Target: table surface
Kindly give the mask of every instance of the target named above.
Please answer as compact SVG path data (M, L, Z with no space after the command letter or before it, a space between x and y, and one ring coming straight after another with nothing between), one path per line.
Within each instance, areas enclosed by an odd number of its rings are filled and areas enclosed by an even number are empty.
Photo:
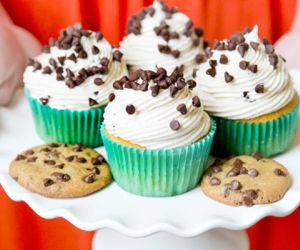
M69 221L77 227L84 230L95 230L103 228L110 228L132 237L142 237L161 231L169 232L179 236L186 237L195 236L214 228L244 229L249 227L262 218L270 215L279 216L284 216L295 210L300 205L300 169L298 165L300 150L300 131L299 129L293 147L287 152L274 158L289 169L293 180L292 186L281 201L272 204L255 206L250 208L244 207L231 207L216 202L208 198L197 188L183 195L167 198L148 198L136 196L126 192L113 183L103 190L85 197L73 199L50 199L30 192L18 185L8 174L9 163L17 153L25 149L43 143L36 134L34 129L30 111L22 92L16 96L17 101L7 108L1 108L0 113L0 182L10 198L16 201L24 201L40 216L46 218L62 217ZM300 79L300 72L296 71L292 74L296 80ZM99 148L100 152L104 152L104 148Z

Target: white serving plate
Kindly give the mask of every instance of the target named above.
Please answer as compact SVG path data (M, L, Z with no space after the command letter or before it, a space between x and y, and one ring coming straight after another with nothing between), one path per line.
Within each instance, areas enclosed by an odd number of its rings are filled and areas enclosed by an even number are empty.
M77 227L84 230L96 230L104 228L110 228L128 236L135 237L147 236L157 232L167 232L184 237L195 236L215 228L221 228L241 230L249 227L262 218L270 215L277 216L284 216L295 210L300 205L300 128L298 132L293 146L288 152L274 158L289 169L293 182L291 187L282 200L273 204L255 206L250 208L244 207L231 207L216 202L208 198L197 188L185 194L169 198L146 198L133 195L126 192L113 183L103 190L83 198L69 199L50 199L30 192L18 185L8 174L8 167L10 162L20 151L42 143L35 132L29 108L21 90L16 96L14 103L9 107L0 109L0 183L10 198L16 201L24 201L40 216L46 218L63 217ZM293 71L293 76L298 84L298 91L300 88L300 75L299 71ZM100 152L104 152L104 148L99 148Z

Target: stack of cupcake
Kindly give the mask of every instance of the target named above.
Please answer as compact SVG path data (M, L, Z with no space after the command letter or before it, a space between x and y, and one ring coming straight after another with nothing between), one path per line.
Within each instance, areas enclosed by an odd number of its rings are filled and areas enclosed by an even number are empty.
M194 26L191 20L185 15L173 8L169 8L162 2L155 1L152 6L143 9L128 20L127 33L120 45L120 50L114 48L103 38L102 34L74 27L63 30L57 40L50 39L49 46L45 46L41 55L31 60L24 74L25 89L33 114L37 131L41 138L48 142L79 143L92 147L100 146L103 141L114 180L124 189L130 192L145 196L170 196L184 193L198 185L205 169L212 145L214 154L225 156L260 152L264 156L270 156L287 150L291 144L296 133L299 102L290 76L285 67L283 58L276 54L272 45L265 38L262 43L257 36L257 28L233 35L230 39L216 42L214 48L207 48L208 44L203 39L203 30Z

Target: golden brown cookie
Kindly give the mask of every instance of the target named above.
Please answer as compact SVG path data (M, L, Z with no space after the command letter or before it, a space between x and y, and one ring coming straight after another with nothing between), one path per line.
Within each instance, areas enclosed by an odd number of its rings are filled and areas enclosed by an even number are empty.
M110 183L112 178L109 168L104 158L99 153L92 149L84 147L78 144L74 145L52 143L34 147L21 153L11 162L9 172L10 176L16 180L21 185L25 188L31 191L47 197L57 198L78 197L87 195L101 189Z
M262 204L271 203L280 200L284 195L290 186L291 180L287 169L277 162L271 159L261 159L259 155L257 154L253 156L245 156L245 155L232 158L223 162L217 159L206 171L202 180L201 185L202 190L208 197L228 205L237 206L241 205L250 206L257 204Z

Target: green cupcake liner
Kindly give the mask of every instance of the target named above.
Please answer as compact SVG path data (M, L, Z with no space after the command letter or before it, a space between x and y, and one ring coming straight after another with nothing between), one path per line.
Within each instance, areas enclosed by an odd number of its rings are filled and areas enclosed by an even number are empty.
M103 119L104 107L80 111L66 110L68 109L60 110L44 105L35 99L31 97L28 88L25 92L31 108L34 120L36 131L43 141L48 142L72 143L71 144L79 143L85 146L93 148L103 145L100 133L99 132Z
M196 143L173 149L160 149L155 150L132 148L113 141L106 136L104 124L101 131L104 144L107 154L109 165L114 179L119 186L128 192L143 196L162 197L178 195L187 192L197 185L204 172L211 147L216 128L215 122L212 120L212 128L208 135L207 135Z
M234 155L250 155L259 152L263 157L267 157L278 154L287 150L292 145L297 129L298 120L299 100L298 103L292 111L279 118L265 122L257 123L241 122L217 117L213 117L215 120L217 125L217 129L212 148L212 154L219 157L226 157Z

